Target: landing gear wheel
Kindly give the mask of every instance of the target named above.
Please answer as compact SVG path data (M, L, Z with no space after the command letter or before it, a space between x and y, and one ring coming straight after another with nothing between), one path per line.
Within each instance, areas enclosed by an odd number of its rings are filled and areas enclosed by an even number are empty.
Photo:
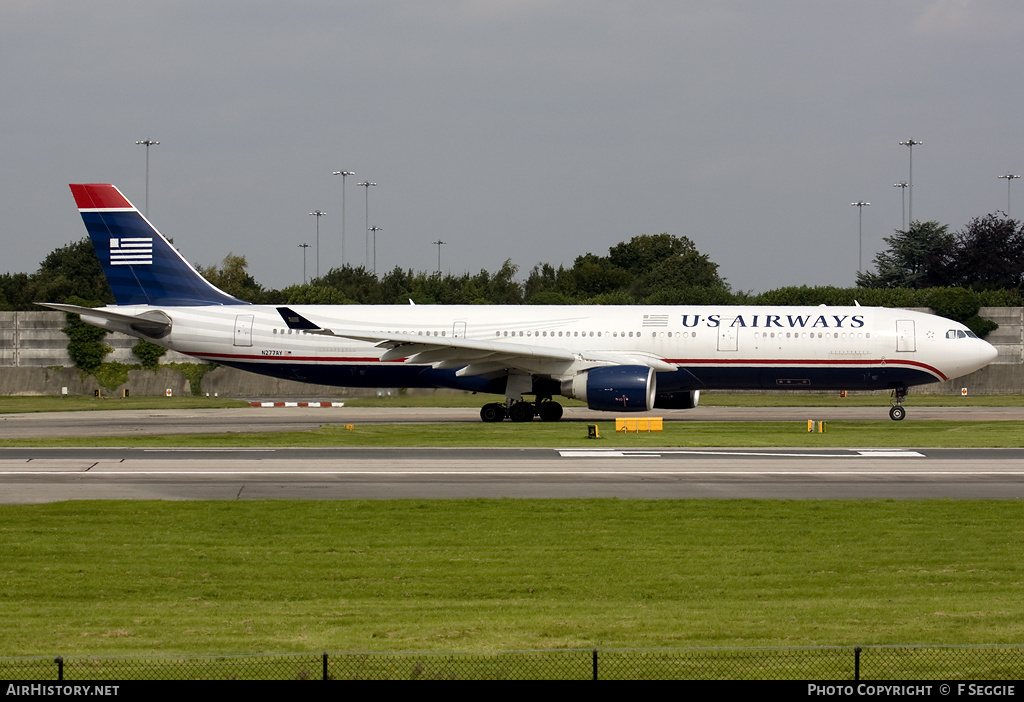
M509 417L513 422L527 422L532 421L535 413L534 407L531 403L523 401L513 403L508 411Z
M894 421L900 421L905 418L906 412L902 405L909 389L905 386L900 386L893 389L892 397L894 398L894 403L890 410L890 418Z
M505 408L502 404L496 403L490 403L483 406L480 412L480 416L482 421L490 423L503 421L506 415Z
M562 406L558 403L553 401L546 401L540 403L538 406L538 413L542 421L546 421L547 422L560 420L563 414Z

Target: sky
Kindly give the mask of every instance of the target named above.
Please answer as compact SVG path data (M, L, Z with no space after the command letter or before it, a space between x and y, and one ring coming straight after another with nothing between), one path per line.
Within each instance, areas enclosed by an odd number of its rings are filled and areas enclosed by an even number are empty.
M1024 54L1024 4L1016 0L706 0L363 0L147 0L5 0L0 5L0 206L5 246L0 272L33 272L49 252L86 235L66 184L111 181L140 209L146 210L146 148L136 140L160 141L149 149L149 220L195 264L214 265L230 253L246 257L250 273L267 288L302 283L304 249L308 275L346 263L367 264L365 226L377 227L376 269L436 270L440 239L441 269L454 274L496 271L509 258L524 280L536 263L571 266L578 254L606 255L609 247L643 233L688 236L735 289L756 292L789 285L853 285L858 267L861 223L865 269L904 220L904 201L895 183L910 180L910 149L900 141L922 142L913 148L913 218L963 228L972 218L1007 209L1007 173L1024 174L1024 96L1018 75ZM1024 214L1024 179L1010 183L1012 210ZM315 209L322 211L317 262Z

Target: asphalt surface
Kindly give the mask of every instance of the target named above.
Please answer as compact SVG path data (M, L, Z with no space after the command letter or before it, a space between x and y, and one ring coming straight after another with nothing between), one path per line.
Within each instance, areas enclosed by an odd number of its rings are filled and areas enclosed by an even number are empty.
M1019 499L1024 497L1024 449L831 450L671 449L654 450L576 449L219 449L103 449L0 449L0 502L18 503L81 499L356 499L518 497L527 498L605 497L654 499L717 498L840 499L869 498L952 498Z
M421 448L154 449L130 448L0 448L0 503L29 503L84 499L423 499L497 497L541 498L604 497L652 499L723 498L832 499L887 498L1024 499L1024 449L663 449L623 450L603 447L599 449ZM0 430L6 437L279 431L318 427L326 423L455 421L480 422L474 409L249 408L218 410L79 412L0 416ZM685 421L757 421L886 418L885 406L874 408L704 408L685 412ZM996 421L1024 418L1020 408L912 408L910 418ZM608 414L568 408L567 421L609 420ZM676 419L677 413L658 413Z

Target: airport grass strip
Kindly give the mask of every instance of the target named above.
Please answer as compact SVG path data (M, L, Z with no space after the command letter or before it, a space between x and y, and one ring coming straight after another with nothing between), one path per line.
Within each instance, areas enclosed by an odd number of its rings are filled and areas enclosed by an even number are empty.
M587 422L528 423L518 424L507 422L491 424L468 422L414 424L333 423L312 431L94 437L74 437L27 439L0 439L0 446L18 447L33 446L77 447L86 446L165 447L489 447L626 448L722 447L899 448L1011 448L1024 446L1024 421L968 422L934 420L893 422L887 419L876 421L845 420L826 423L826 433L808 432L806 421L768 422L665 422L662 432L616 433L614 422L597 422L599 439L589 439Z
M183 397L98 397L77 396L0 396L0 414L19 413L106 410L165 410L235 408L248 407L248 401L226 398L216 398L187 396Z
M1017 501L844 501L410 500L406 501L121 502L109 501L0 506L0 655L222 653L314 651L500 651L529 649L1019 643L1024 603L1024 522Z
M236 408L248 406L250 400L283 400L292 398L263 398L237 399L199 396L177 397L150 397L136 396L124 398L109 395L100 397L84 396L0 396L0 414L12 413L103 410L195 409ZM794 391L782 393L730 393L702 392L700 405L706 407L877 407L882 416L889 401L888 393L855 393L843 398L837 393L819 393ZM354 407L397 408L422 407L478 408L487 401L502 401L501 396L494 396L445 391L433 393L421 391L413 394L401 393L383 397L351 397L343 396L317 399L338 401ZM1024 395L968 395L913 394L908 402L911 411L916 407L1024 407ZM584 407L584 403L560 398L560 402L567 407Z
M1024 645L980 646L883 646L728 648L573 649L479 652L316 652L278 654L206 655L196 654L99 656L95 655L0 658L0 678L7 680L118 681L117 695L137 691L125 681L160 680L689 680L792 680L801 685L785 692L807 695L807 681L905 681L894 685L882 682L859 684L856 693L867 697L921 694L925 691L908 680L979 680L985 683L962 687L960 694L986 696L1013 695L1014 683L995 684L991 681L1018 681L1024 658ZM819 695L854 694L851 687L837 694L835 682L820 683ZM87 687L88 692L110 695L112 689Z

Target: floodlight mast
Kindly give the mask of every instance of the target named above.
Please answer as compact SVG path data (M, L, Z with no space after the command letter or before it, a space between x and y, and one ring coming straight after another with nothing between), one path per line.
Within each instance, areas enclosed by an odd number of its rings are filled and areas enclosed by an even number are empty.
M342 190L342 253L341 257L342 267L344 267L346 260L345 254L346 242L346 215L345 192L345 187L347 176L356 175L354 171L333 171L333 175L338 176L338 175L342 176L342 181L343 185Z
M908 184L906 181L902 181L894 184L893 187L900 188L902 196L902 231L906 231L907 227L906 222L906 189L908 188Z
M316 270L317 278L320 278L319 263L319 219L327 214L327 213L318 209L308 214L316 217Z
M860 201L851 203L852 206L858 207L859 217L859 245L858 268L858 274L862 273L862 219L863 207L870 206L870 202Z
M368 207L368 198L369 188L378 185L374 182L369 182L368 180L357 184L359 186L365 187L365 220L366 232L365 236L366 240L366 259L365 264L368 268L370 264L370 243Z
M1011 214L1010 187L1012 180L1021 178L1023 176L1015 174L1008 173L1005 175L998 176L998 178L1007 180L1007 217L1010 218Z
M373 271L375 277L377 272L376 265L376 232L384 230L380 227L374 226L375 227L370 227L368 231L372 233L373 239Z
M438 246L438 255L437 272L440 273L441 271L441 246L448 243L439 239L431 243Z
M307 280L306 271L306 250L311 246L307 243L301 243L296 246L303 249L303 284L306 284Z
M912 225L914 220L913 215L913 146L922 145L923 142L912 139L905 141L899 142L900 144L908 147L910 152L909 157L909 220Z
M160 142L149 139L139 140L135 142L138 145L142 145L146 146L146 160L145 183L145 214L148 219L149 191L149 147L155 145L159 145Z

